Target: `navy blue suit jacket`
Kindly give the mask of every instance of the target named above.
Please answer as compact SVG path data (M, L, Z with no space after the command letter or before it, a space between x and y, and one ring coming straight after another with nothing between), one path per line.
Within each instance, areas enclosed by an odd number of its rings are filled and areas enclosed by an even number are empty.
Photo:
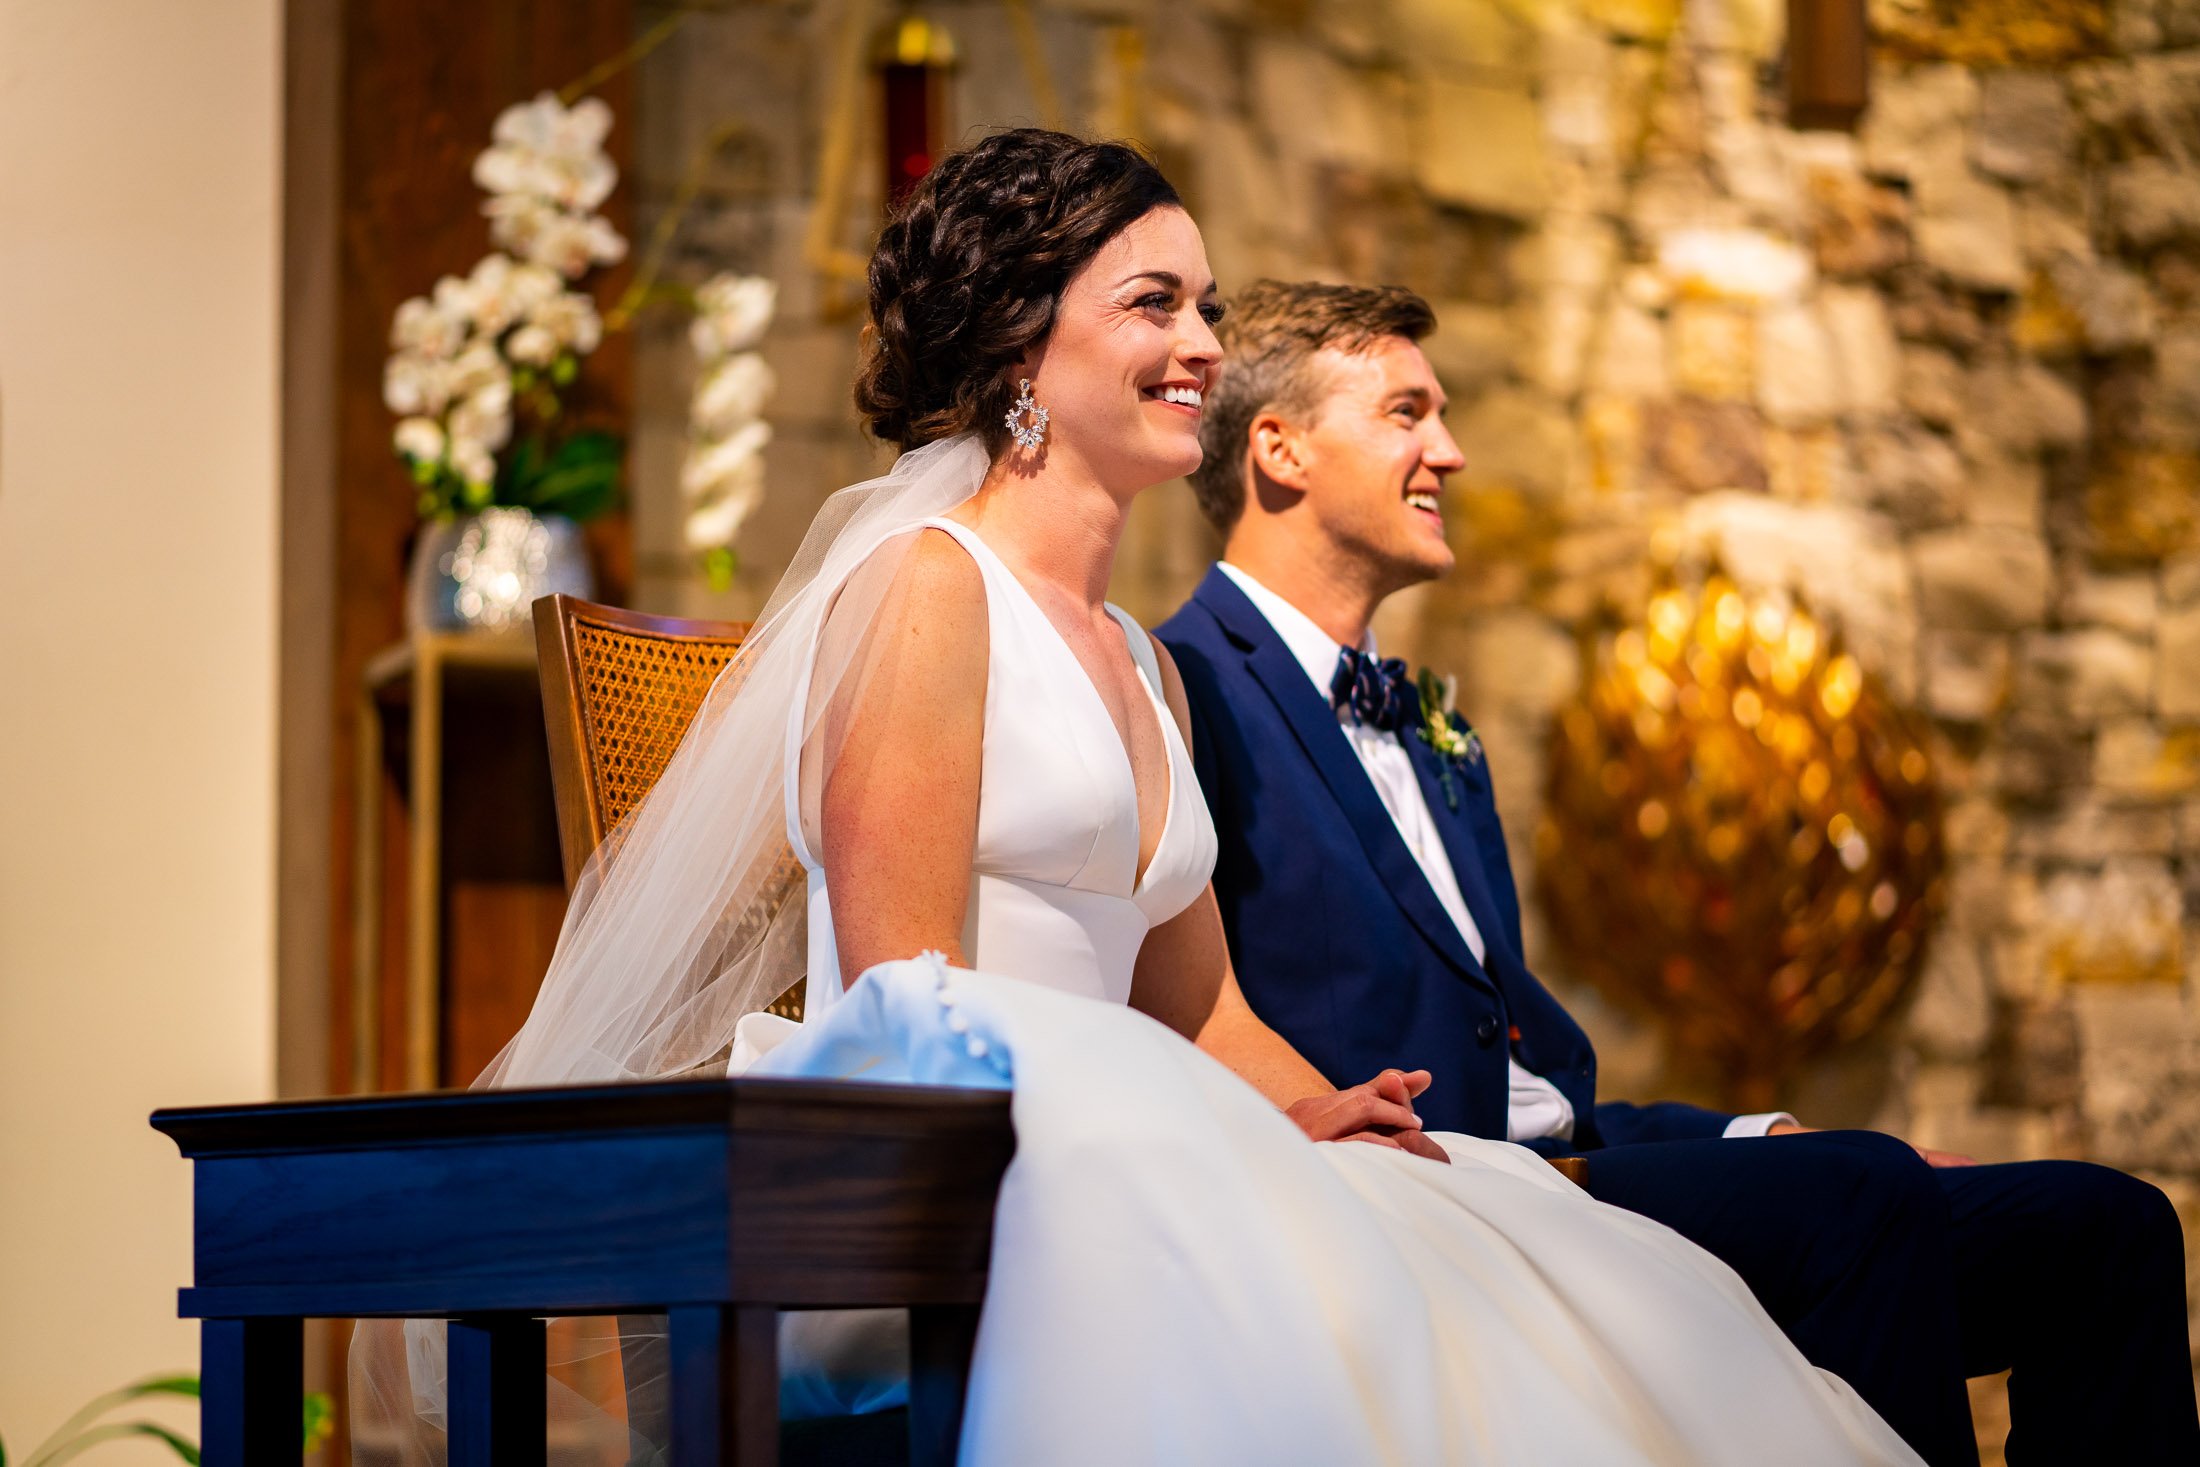
M1504 1139L1509 1093L1508 1052L1564 1093L1577 1116L1573 1145L1537 1143L1545 1151L1719 1136L1730 1117L1688 1105L1595 1104L1596 1057L1587 1035L1523 962L1519 902L1484 760L1455 766L1456 811L1445 800L1436 754L1418 737L1404 737L1467 905L1486 946L1478 963L1409 851L1327 701L1258 609L1219 568L1213 568L1185 607L1156 630L1178 665L1189 697L1197 772L1219 835L1215 889L1239 980L1253 1008L1336 1085L1357 1084L1388 1067L1428 1069L1435 1080L1416 1106L1430 1128Z

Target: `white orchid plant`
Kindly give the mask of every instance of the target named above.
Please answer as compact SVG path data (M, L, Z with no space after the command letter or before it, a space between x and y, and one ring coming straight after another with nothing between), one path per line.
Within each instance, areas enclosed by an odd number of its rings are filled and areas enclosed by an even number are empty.
M757 349L776 304L776 286L767 278L726 274L713 278L696 292L696 314L689 337L698 360L697 383L690 411L690 442L680 481L686 511L683 529L688 548L702 555L712 585L723 590L738 566L731 547L741 527L762 499L764 490L763 453L772 431L761 415L777 381Z
M475 162L473 177L489 196L482 207L497 247L464 278L444 277L429 296L404 301L395 317L384 384L386 405L399 416L393 443L418 487L423 518L506 504L583 520L611 506L617 491L623 444L615 433L575 428L566 412L565 394L606 332L621 329L641 303L660 294L676 296L695 311L689 336L699 364L688 451L681 475L685 540L720 589L730 582L735 566L731 543L764 494L763 451L772 433L761 413L777 383L757 348L773 316L777 287L766 278L723 273L691 292L654 283L678 215L661 224L650 258L607 322L579 282L593 270L623 260L628 244L598 211L617 183L617 170L604 148L613 115L600 99L585 98L568 107L556 94L544 93L499 115L492 145Z
M554 93L506 109L494 124L494 144L476 159L473 178L490 196L483 206L496 246L467 276L442 278L431 295L406 300L396 312L384 382L385 403L399 418L392 441L420 490L419 509L425 518L507 504L584 520L608 508L616 496L622 448L617 434L577 429L566 416L564 395L578 377L581 361L600 344L605 327L592 296L574 286L593 269L624 258L627 242L598 211L617 181L617 170L602 146L613 118L602 100L587 97L568 108Z

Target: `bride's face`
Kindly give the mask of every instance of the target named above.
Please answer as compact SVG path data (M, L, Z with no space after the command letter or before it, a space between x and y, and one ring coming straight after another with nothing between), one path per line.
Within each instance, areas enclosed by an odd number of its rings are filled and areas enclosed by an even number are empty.
M1198 228L1182 208L1153 209L1111 239L1064 289L1053 329L1030 365L1034 398L1049 409L1048 449L1059 444L1111 488L1130 493L1190 473L1202 461L1198 434L1202 401L1223 355L1212 328L1222 313Z

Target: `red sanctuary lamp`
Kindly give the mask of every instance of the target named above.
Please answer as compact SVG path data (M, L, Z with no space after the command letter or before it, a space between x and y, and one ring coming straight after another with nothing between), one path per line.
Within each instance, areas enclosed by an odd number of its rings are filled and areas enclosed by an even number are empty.
M1798 129L1855 131L1869 100L1871 60L1869 23L1866 0L1788 0L1786 69L1788 126Z
M873 49L873 64L881 83L880 115L883 132L884 200L891 210L933 166L946 137L947 87L957 54L953 38L943 27L918 15L907 14L883 28Z

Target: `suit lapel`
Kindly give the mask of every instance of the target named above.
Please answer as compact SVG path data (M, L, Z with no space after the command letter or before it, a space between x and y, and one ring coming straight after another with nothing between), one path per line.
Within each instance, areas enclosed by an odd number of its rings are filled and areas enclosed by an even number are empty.
M1485 762L1454 761L1451 773L1459 807L1453 810L1443 791L1443 758L1421 738L1408 734L1403 736L1418 777L1421 791L1438 830L1464 900L1488 950L1509 939L1489 886L1471 820L1477 801L1489 798Z
M1266 693L1339 807L1381 880L1416 928L1462 973L1479 982L1490 983L1405 844L1366 771L1338 723L1334 710L1319 697L1301 666L1259 612L1221 571L1212 569L1195 596L1246 651L1246 669Z

